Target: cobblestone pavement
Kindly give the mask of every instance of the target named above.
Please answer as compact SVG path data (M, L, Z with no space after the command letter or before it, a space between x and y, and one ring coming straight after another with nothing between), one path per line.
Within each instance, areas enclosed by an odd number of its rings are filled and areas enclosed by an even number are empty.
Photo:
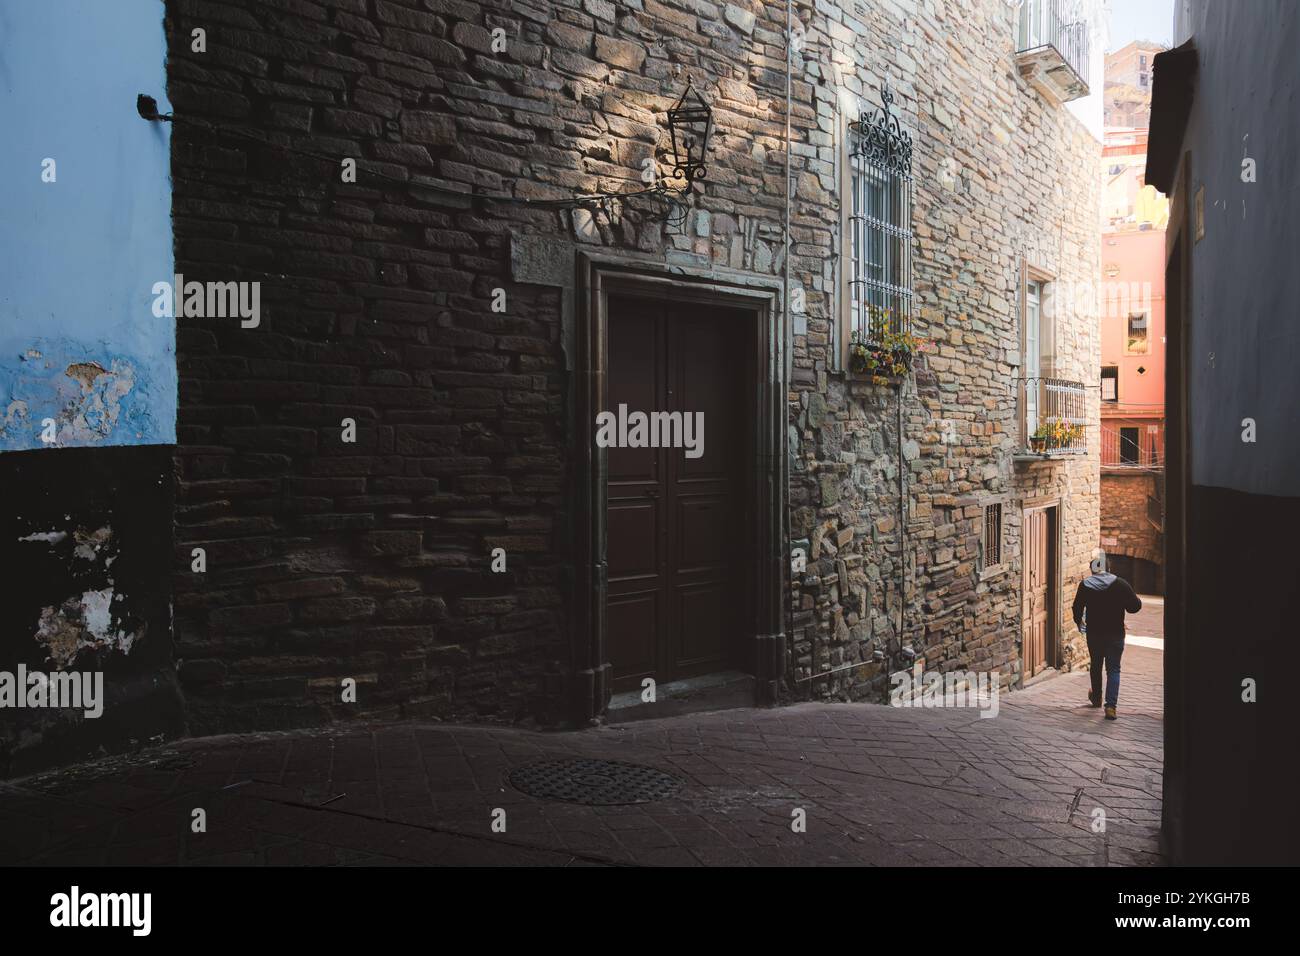
M112 758L0 786L0 863L86 865L107 864L854 865L1157 865L1161 754L1161 653L1133 646L1125 652L1120 721L1108 722L1086 704L1087 674L1069 673L1000 697L998 717L984 720L972 709L897 709L878 705L813 703L688 715L565 733L416 722L348 725L317 731L219 737L185 741L124 758ZM534 761L570 756L649 764L682 778L677 795L647 804L593 807L534 799L509 786L507 772ZM191 833L196 807L206 812L206 833ZM505 810L506 833L492 832L493 810ZM792 832L794 810L806 813L806 833ZM1093 832L1098 809L1105 813L1105 832Z

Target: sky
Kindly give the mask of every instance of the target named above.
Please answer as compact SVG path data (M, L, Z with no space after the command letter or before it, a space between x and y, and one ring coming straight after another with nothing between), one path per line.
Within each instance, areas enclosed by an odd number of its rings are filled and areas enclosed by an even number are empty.
M1108 52L1112 52L1135 40L1149 40L1167 46L1171 45L1173 10L1173 0L1109 0L1110 12L1110 22Z

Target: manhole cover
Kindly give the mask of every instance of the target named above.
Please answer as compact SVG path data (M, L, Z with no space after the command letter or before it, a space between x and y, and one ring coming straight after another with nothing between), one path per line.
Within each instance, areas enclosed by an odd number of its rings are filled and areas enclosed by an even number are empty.
M674 796L682 786L681 780L654 767L595 759L566 759L539 762L515 769L509 773L509 781L513 787L531 796L589 805L618 805L650 802Z

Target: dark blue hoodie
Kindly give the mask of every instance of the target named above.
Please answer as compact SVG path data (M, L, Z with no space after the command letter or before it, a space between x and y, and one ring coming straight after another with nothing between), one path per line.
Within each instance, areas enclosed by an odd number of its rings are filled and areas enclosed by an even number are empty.
M1105 572L1091 575L1080 583L1073 605L1073 617L1077 626L1084 630L1086 613L1086 633L1089 641L1105 641L1123 638L1125 633L1124 618L1125 612L1135 613L1143 607L1141 601L1126 581L1113 574Z

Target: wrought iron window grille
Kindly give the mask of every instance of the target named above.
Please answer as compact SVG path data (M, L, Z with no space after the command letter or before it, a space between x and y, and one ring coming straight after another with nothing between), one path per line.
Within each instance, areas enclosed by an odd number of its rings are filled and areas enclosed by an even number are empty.
M849 158L851 178L849 228L851 328L851 343L880 344L892 335L911 332L912 304L912 180L913 140L892 108L893 96L886 84L881 93L881 106L849 124Z

